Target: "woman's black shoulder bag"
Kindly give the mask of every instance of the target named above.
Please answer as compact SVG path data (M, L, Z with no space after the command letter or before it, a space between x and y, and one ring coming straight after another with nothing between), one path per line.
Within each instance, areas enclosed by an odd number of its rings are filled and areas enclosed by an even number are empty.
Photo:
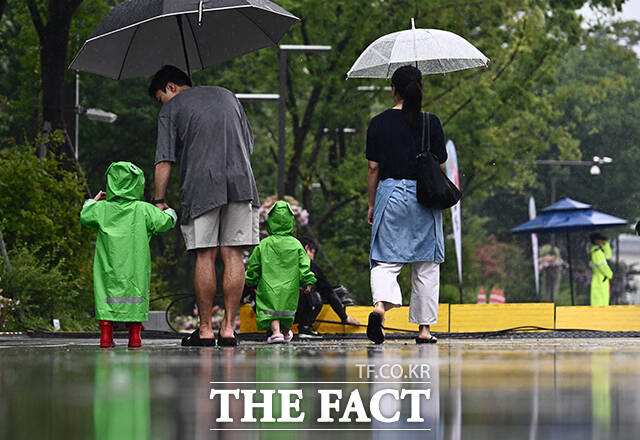
M441 170L439 160L430 150L430 125L429 114L422 113L422 133L421 152L416 156L418 165L417 174L417 198L419 203L424 206L430 208L443 210L451 207L457 203L461 198L461 192L456 186ZM427 130L426 140L427 148L425 151L425 125Z

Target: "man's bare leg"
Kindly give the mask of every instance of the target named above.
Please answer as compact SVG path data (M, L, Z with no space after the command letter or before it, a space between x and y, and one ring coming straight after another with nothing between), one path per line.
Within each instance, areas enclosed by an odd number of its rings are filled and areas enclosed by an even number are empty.
M245 269L242 256L243 246L222 246L220 251L224 266L223 285L224 302L225 308L220 333L221 337L226 338L232 338L234 335L236 316L239 308L245 281Z
M203 248L196 250L196 261L194 275L194 286L199 316L199 331L200 337L205 339L214 337L213 331L211 326L213 302L216 292L216 285L215 262L217 252L217 248Z

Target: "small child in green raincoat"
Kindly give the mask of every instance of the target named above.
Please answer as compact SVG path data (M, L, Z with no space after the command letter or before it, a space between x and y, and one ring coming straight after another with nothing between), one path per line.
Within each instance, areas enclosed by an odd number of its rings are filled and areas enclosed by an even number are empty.
M246 276L246 283L250 286L257 286L256 297L256 317L258 330L272 330L272 335L267 339L267 343L277 343L290 342L293 337L291 330L298 304L300 288L304 287L308 294L311 285L316 283L316 278L310 270L310 259L300 242L293 235L295 224L295 216L288 203L278 200L268 213L267 228L269 236L262 240L250 255Z
M145 181L143 170L129 162L115 162L110 165L106 172L107 181L106 192L100 191L96 197L85 202L80 215L80 222L89 229L98 231L93 269L94 281L95 313L101 327L100 347L113 347L113 322L127 322L129 327L129 347L141 347L140 331L142 322L148 321L150 277L150 253L149 244L151 236L170 230L176 224L177 216L173 209L161 210L152 204L142 201Z

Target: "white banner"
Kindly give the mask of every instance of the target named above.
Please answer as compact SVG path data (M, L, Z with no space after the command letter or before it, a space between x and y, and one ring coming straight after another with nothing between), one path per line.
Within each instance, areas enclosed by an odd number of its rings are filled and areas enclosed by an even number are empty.
M459 202L451 208L453 230L457 261L460 288L462 289L462 248L461 225L461 202ZM453 141L449 140L446 145L448 159L446 163L446 173L450 180L460 189L460 181L458 163L456 149Z
M533 256L536 293L539 300L540 298L540 291L539 268L539 252L538 239L536 234L531 234ZM536 217L536 209L534 197L530 197L529 202L529 215L531 221Z

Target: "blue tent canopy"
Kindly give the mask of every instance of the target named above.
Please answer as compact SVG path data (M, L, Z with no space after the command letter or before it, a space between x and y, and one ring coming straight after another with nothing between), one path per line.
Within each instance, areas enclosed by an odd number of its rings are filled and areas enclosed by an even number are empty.
M586 204L573 200L569 198L565 198L550 206L542 210L541 214L535 218L514 228L511 232L517 234L525 233L529 234L534 233L551 233L594 230L608 227L626 225L626 220L593 210L591 205Z
M623 219L593 210L591 205L576 201L569 198L565 198L543 209L540 215L533 219L511 230L513 234L554 233L566 233L569 266L570 288L572 301L572 305L575 305L573 286L573 277L571 251L569 240L569 232L576 231L586 231L599 229L609 227L626 225L627 221Z

